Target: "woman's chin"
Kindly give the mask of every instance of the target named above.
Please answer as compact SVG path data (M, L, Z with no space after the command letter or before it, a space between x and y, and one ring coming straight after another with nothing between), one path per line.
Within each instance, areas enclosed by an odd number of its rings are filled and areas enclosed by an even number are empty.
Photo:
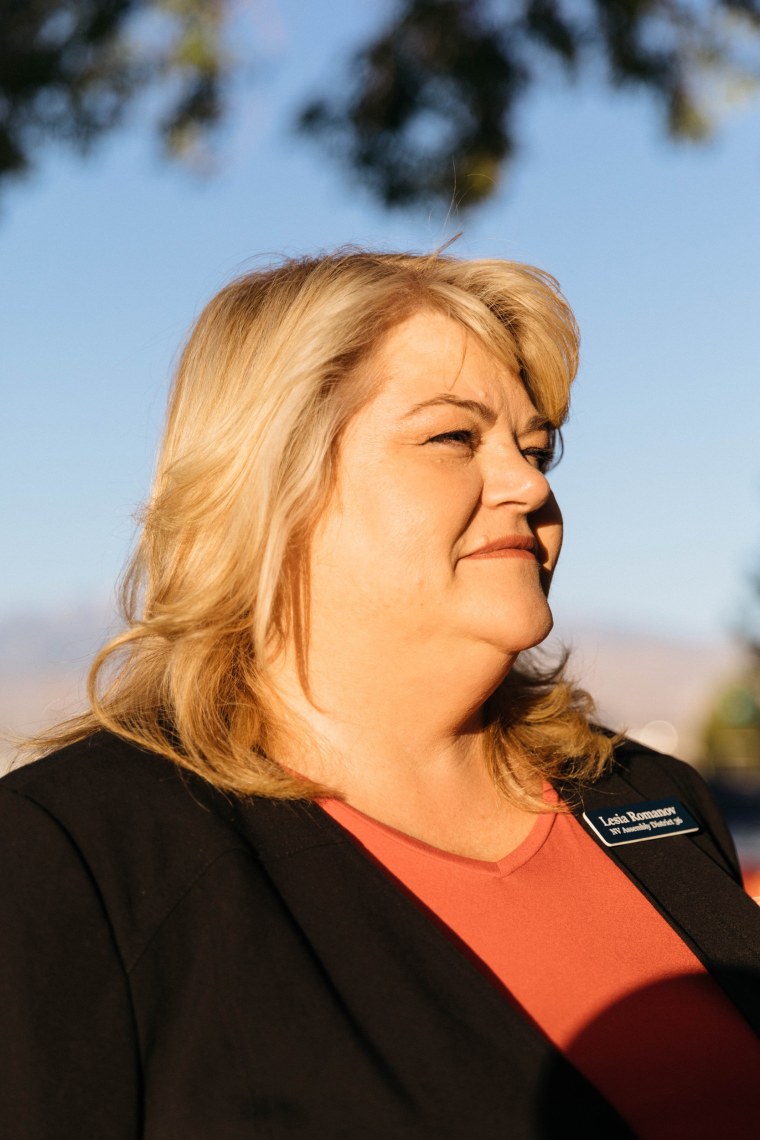
M527 615L523 614L511 621L507 617L494 621L484 629L485 639L506 654L514 655L534 647L542 643L552 630L554 622L552 613L548 605L545 603L536 607L535 611Z

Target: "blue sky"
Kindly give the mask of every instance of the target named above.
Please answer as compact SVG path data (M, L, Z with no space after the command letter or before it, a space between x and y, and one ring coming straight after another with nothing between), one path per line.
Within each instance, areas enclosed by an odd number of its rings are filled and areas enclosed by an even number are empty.
M192 317L221 284L263 255L302 252L351 242L388 248L431 249L463 227L458 253L530 261L556 274L575 309L583 332L583 362L563 460L553 479L566 519L566 544L553 590L561 619L697 637L721 636L738 623L753 563L760 565L760 288L760 186L759 103L737 110L717 140L702 148L668 146L655 109L639 95L615 96L591 84L568 87L555 78L519 119L523 148L511 176L489 205L471 217L385 213L314 145L296 138L289 127L299 101L329 83L342 57L387 7L339 0L329 7L267 0L244 25L260 47L252 82L240 87L220 149L220 172L202 181L159 160L144 108L85 161L52 149L42 155L36 175L5 190L0 206L0 335L4 406L0 439L3 488L0 617L49 612L107 600L133 536L132 511L146 495L173 360Z

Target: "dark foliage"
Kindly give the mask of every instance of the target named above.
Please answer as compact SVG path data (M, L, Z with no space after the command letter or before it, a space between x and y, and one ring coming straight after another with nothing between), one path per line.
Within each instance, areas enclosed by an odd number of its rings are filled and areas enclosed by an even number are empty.
M760 77L760 0L714 0L710 3L676 0L591 0L588 4L559 0L400 0L387 28L357 52L337 93L315 99L301 114L300 128L321 137L388 206L437 201L467 206L488 197L515 150L515 119L519 101L555 67L571 75L582 67L602 74L612 86L637 85L649 91L663 107L672 136L701 139L710 131L709 84L747 82Z
M760 0L389 0L390 23L370 42L361 46L333 90L309 103L299 116L301 130L321 138L387 206L436 202L472 205L489 196L517 149L516 123L521 100L552 73L593 72L614 86L636 85L651 93L663 108L672 135L701 139L711 128L710 95L717 87L744 86L760 80ZM153 88L163 93L165 105L158 129L170 153L187 154L223 117L225 84L255 45L238 44L238 59L224 49L224 33L231 0L0 0L0 179L32 166L43 144L52 139L83 147L118 123L137 94Z
M222 113L221 88L225 67L217 36L225 4L195 0L68 0L0 0L0 178L30 168L44 143L52 139L84 148L103 132L117 125L133 98L149 86L171 80L173 95L160 127L168 150L181 150L191 134L214 126ZM146 17L157 21L150 34L131 34Z

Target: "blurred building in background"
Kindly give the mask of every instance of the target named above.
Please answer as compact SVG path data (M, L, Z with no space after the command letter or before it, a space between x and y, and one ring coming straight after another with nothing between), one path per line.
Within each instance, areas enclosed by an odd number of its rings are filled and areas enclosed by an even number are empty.
M760 664L754 655L716 693L705 720L702 742L702 763L708 782L730 825L739 852L748 891L755 896L760 896Z

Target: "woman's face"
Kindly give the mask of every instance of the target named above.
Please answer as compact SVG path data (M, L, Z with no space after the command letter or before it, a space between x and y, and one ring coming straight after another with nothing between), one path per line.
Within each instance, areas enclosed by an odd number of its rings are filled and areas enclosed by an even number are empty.
M392 331L370 365L381 381L376 394L349 424L341 444L335 488L313 539L310 590L314 630L365 630L382 647L427 644L437 649L454 650L465 641L486 643L510 655L542 641L553 624L545 595L561 546L562 519L543 471L549 460L549 432L517 376L458 323L432 310L419 312Z

